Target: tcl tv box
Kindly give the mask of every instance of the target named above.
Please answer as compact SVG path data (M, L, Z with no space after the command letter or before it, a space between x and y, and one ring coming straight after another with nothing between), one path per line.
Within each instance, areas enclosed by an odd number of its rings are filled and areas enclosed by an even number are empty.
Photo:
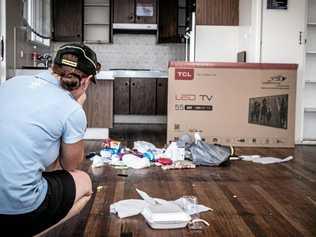
M169 67L168 94L168 126L167 137L168 141L179 138L182 134L200 132L202 137L209 143L214 143L241 146L280 147L294 147L295 141L295 109L297 64L267 64L245 63L204 63L170 62Z

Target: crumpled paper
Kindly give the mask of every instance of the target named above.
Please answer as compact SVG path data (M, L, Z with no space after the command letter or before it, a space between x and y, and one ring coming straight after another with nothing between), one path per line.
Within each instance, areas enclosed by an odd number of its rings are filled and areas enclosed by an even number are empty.
M242 159L240 160L248 161L252 161L252 162L266 165L267 164L273 164L286 162L291 160L294 159L293 156L288 156L288 157L283 159L274 157L262 157L259 155L242 155L238 157Z

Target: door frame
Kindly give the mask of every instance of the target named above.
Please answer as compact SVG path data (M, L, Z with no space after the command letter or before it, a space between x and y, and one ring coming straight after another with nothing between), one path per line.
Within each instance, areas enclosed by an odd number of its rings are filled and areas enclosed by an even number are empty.
M0 86L6 79L6 0L1 0L0 3L0 20L1 18L0 25L0 43L2 40L3 44L3 49L1 49L4 53L3 54L3 58L0 58ZM1 45L0 47L1 48Z

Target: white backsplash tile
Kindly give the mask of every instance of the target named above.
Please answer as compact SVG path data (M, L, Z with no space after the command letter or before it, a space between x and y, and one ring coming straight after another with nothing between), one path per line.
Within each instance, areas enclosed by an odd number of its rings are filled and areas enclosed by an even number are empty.
M171 60L178 60L180 61L185 59L185 44L156 44L156 35L138 34L115 34L113 37L113 44L89 44L88 46L92 48L97 54L98 60L102 66L102 70L107 70L112 68L141 69L168 70L168 62ZM59 47L64 43L54 43L54 51L56 52Z

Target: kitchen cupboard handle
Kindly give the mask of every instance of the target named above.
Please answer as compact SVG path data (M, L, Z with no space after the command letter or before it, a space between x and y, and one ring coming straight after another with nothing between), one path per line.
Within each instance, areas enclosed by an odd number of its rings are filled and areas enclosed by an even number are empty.
M162 83L158 83L158 86L161 87L162 85Z
M129 86L129 82L125 82L125 86Z
M302 45L302 33L304 33L300 31L299 34L299 45Z
M132 86L135 86L137 84L134 82L133 81Z

